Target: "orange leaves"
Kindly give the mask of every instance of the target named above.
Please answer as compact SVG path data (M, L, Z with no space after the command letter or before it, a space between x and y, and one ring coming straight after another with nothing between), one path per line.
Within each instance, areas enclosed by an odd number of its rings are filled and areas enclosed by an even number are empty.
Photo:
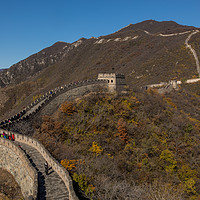
M45 133L51 134L55 132L55 129L57 133L58 132L62 130L62 123L54 119L53 119L49 116L43 116L43 123L41 125L41 131Z
M70 102L67 102L66 100L66 102L62 104L60 108L61 112L62 112L68 115L72 115L75 111L76 110L74 105Z
M118 133L114 135L116 136L119 136L122 141L126 143L127 143L128 139L127 131L126 124L126 123L123 118L120 118L118 121L117 127Z

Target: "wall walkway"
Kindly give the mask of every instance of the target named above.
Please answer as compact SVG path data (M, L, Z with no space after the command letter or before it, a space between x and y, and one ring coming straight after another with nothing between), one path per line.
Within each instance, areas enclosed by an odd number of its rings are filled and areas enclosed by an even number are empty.
M1 122L0 125L1 129L0 130L0 134L5 133L8 135L14 134L15 140L14 142L4 138L0 138L0 142L1 156L2 163L0 166L10 172L15 171L15 165L20 166L18 173L20 178L16 177L16 171L13 175L16 179L20 186L23 190L22 192L25 198L36 199L36 198L41 199L78 200L78 199L74 191L72 181L67 170L58 163L50 154L44 147L41 143L34 139L30 137L23 135L4 130L4 128L8 128L11 125L20 121L25 120L35 115L40 111L44 114L48 114L59 107L61 103L73 97L79 97L86 94L90 92L95 92L100 91L107 89L107 82L103 80L89 80L85 81L74 83L60 87L54 89L48 92L38 99L32 103L19 113ZM50 174L46 175L44 171L44 164L46 160L51 167ZM9 165L9 159L5 156L11 155L12 161ZM13 156L15 154L11 152L16 152L14 160ZM34 184L38 183L38 187ZM30 184L27 183L28 180ZM21 161L21 165L19 164Z
M9 135L14 134L15 140L14 142L4 138L0 138L1 145L9 143L8 148L9 151L16 151L17 148L23 155L22 159L26 159L26 163L22 162L21 169L28 169L23 167L25 165L32 166L37 173L38 179L38 199L51 199L68 200L66 199L73 200L78 200L78 199L74 191L72 181L67 170L59 163L54 159L41 143L35 139L27 136L0 129L1 135L3 132ZM51 168L49 176L44 173L44 164L46 160ZM18 185L23 186L20 182L21 180L24 184L24 171L27 170L23 170L18 172L21 178ZM8 161L1 167L10 172L9 165ZM26 187L28 191L32 188L26 181ZM33 172L29 170L28 172L33 176ZM15 159L18 160L18 153ZM12 175L16 178L16 173ZM13 160L13 164L15 164L15 160ZM2 150L2 145L0 147ZM3 156L5 153L3 151ZM21 151L19 148L20 145Z

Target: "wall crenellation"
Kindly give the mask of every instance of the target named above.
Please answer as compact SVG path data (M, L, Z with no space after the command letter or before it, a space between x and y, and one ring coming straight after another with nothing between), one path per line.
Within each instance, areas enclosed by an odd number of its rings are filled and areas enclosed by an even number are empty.
M98 79L92 80L85 80L80 82L70 83L70 84L55 88L54 90L51 90L33 102L31 104L15 115L1 122L0 123L0 127L3 128L9 127L11 125L20 121L25 120L38 113L42 109L43 109L49 105L49 109L52 109L51 104L55 98L57 100L53 103L54 107L56 102L58 106L63 101L70 96L79 94L83 95L89 92L98 92L100 88L104 90L102 91L114 92L122 89L125 84L125 79L124 75L108 74L104 74L103 76L99 74ZM56 173L60 176L69 192L69 200L76 200L78 199L74 191L72 181L67 170L55 159L51 155L40 142L33 138L6 130L0 129L0 133L4 132L8 135L14 134L15 141L26 144L36 149L43 157L49 164ZM24 183L23 178L17 180L20 186L23 190L22 192L25 197L29 195L32 199L36 199L37 193L37 182L36 173L37 173L31 165L24 152L11 141L7 139L0 138L0 146L1 150L7 148L7 151L16 152L17 157L22 161L23 161L26 171L33 181L33 186ZM9 171L13 171L11 169L7 169L10 165L5 162L3 167ZM18 171L18 174L22 175L25 171ZM2 155L6 156L5 151ZM27 182L26 178L24 182Z
M0 129L0 133L6 132L5 133L8 135L12 135L13 133L15 137L15 141L18 142L26 144L38 150L43 157L57 174L59 175L65 184L69 192L69 199L72 200L78 200L73 188L73 184L70 176L69 175L68 171L54 158L51 155L40 142L33 138L23 135L19 134L9 131L7 131ZM12 150L14 150L17 148L21 153L19 154L19 158L23 160L26 160L26 163L27 165L32 167L30 163L27 159L26 156L20 148L16 146L13 142L9 141L10 140L0 138L0 145L5 143L8 144L7 147ZM29 169L28 168L29 173L33 176L35 174L30 170L33 168Z
M46 93L38 99L36 100L17 114L1 122L0 123L0 127L5 128L10 125L16 122L18 122L26 119L32 115L37 113L41 108L45 106L56 97L67 91L80 87L93 84L98 84L102 85L106 83L105 80L101 80L95 79L93 80L87 80L79 82L73 83L71 83L67 85L56 88L54 90L50 90L50 91ZM36 109L32 110L31 111L37 104L38 106Z

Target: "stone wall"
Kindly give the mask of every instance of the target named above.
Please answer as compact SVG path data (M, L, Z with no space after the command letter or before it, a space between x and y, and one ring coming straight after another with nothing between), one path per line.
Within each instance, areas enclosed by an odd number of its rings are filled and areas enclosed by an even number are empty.
M27 158L24 152L16 145L11 141L7 139L3 138L0 138L0 168L2 168L6 170L13 175L16 181L20 187L23 195L25 199L33 199L33 200L37 199L38 183L37 177L38 179L37 173Z
M15 138L15 141L21 142L31 146L38 150L44 158L52 168L61 178L65 184L69 192L69 199L72 200L78 200L78 199L74 191L72 182L71 177L70 177L68 172L58 161L54 159L51 155L40 142L33 138L31 138L27 136L14 133L8 131L0 130L0 133L4 132L9 135L14 134ZM8 141L10 142L9 139Z
M57 97L63 94L64 93L68 92L71 94L69 95L81 96L88 92L95 91L97 92L103 89L107 89L108 83L104 80L100 80L94 79L96 80L88 80L74 83L70 83L70 84L55 88L54 90L51 90L45 94L25 108L20 112L13 116L1 122L0 123L0 127L4 129L8 127L14 123L18 122L22 120L25 120L33 115L37 113L46 106ZM80 92L80 94L79 95L76 91Z
M126 82L124 74L117 74L113 73L109 74L100 73L102 74L98 74L98 80L106 80L107 82L109 92L114 93L120 94L122 93L126 93L127 91L126 86Z
M187 83L195 83L200 81L200 78L196 78L198 79L190 79L185 82Z
M60 105L66 101L78 98L78 97L82 97L87 94L91 92L100 92L105 89L106 89L107 83L102 82L99 84L83 85L83 86L70 89L56 97L47 104L41 109L41 115L50 115L54 113L60 106Z
M61 103L62 103L68 99L82 96L90 92L98 92L107 91L107 82L103 80L87 80L80 82L74 83L56 88L48 92L25 108L20 112L12 117L1 122L0 123L1 128L8 127L12 124L28 118L37 113L41 110L43 110L42 114L46 114L53 111L59 107ZM27 159L26 155L24 155L22 150L16 146L13 142L6 139L0 138L0 147L3 161L2 162L2 167L11 173L15 178L22 190L23 195L27 198L28 194L32 199L36 199L37 192L35 187L35 183L38 183L35 179L36 174L31 171L32 167L30 163ZM72 181L67 170L58 163L50 154L44 147L41 143L34 139L29 137L1 129L0 128L0 133L4 132L9 135L14 134L16 141L27 144L37 149L52 168L61 178L65 184L69 192L69 196L70 200L76 200L78 199L74 191ZM31 177L35 182L33 183L27 184L30 178ZM13 159L9 164L9 158L7 155L13 155L9 157ZM15 171L15 166L18 170L17 174ZM26 164L24 168L23 162ZM16 151L16 154L11 152ZM18 165L21 168L17 168ZM23 174L26 172L28 174ZM18 176L16 177L16 173ZM30 176L29 178L28 173Z

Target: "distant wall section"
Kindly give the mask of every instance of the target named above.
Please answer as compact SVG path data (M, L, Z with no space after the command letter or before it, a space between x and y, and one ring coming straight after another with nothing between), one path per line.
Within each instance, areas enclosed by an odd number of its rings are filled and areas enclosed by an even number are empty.
M62 94L61 94L54 99L45 106L44 107L41 111L41 115L50 115L54 113L60 106L63 103L68 100L70 100L81 97L89 93L94 92L98 92L107 91L108 89L108 84L105 82L101 82L95 81L97 82L90 85L84 85L71 89L67 91Z

